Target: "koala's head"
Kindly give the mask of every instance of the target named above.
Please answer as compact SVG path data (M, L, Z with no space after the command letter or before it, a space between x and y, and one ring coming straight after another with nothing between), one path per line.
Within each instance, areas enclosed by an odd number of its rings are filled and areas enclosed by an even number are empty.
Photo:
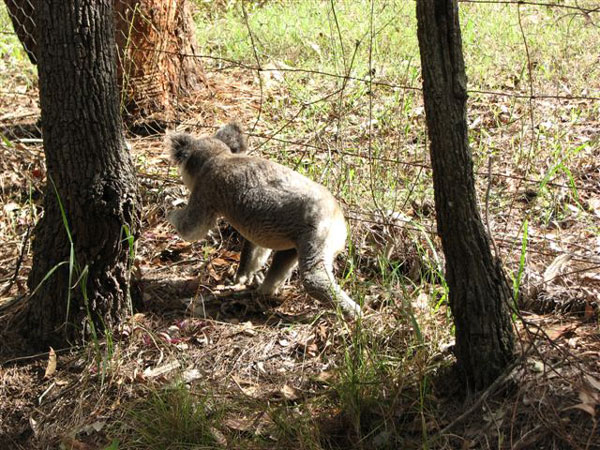
M220 128L217 132L214 137L219 140L225 143L231 150L234 153L242 154L247 152L247 142L242 127L236 122L230 122L230 123Z
M186 133L178 133L168 134L166 138L172 161L179 167L184 183L187 187L191 189L195 175L197 174L204 163L212 157L227 151L239 154L247 152L247 142L241 126L237 122L232 122L222 127L221 127L213 137L209 137L195 138L191 135Z

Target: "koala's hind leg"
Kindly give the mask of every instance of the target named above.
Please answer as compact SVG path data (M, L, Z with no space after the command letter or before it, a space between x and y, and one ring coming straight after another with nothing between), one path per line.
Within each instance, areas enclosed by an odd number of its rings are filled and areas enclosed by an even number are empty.
M332 268L333 264L333 254L325 254L322 250L318 250L316 245L307 245L299 250L299 268L304 288L306 289L307 293L318 300L328 303L339 304L344 312L356 317L361 315L361 311L360 306L349 297L340 287L337 283L334 277Z
M286 280L296 265L298 260L298 255L296 249L288 249L290 250L276 251L274 254L271 265L263 282L257 291L259 294L268 295L274 294L282 283Z
M168 215L167 219L176 229L179 234L184 240L189 241L199 240L205 237L208 232L216 223L216 216L212 211L199 207L189 207L190 206L172 211Z
M258 272L264 265L271 252L271 250L261 247L245 239L240 256L240 262L235 277L235 284L251 284L255 278L260 282L264 277L260 274Z

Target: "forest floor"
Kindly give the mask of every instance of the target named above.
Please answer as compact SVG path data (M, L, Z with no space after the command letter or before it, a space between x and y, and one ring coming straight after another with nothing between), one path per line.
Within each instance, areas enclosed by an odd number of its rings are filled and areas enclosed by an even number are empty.
M144 197L144 229L138 245L135 275L141 287L145 307L97 348L93 343L33 356L19 354L20 343L11 340L11 317L20 304L3 311L2 365L0 369L1 448L124 448L167 448L167 442L194 442L201 448L600 448L597 423L600 401L600 342L596 304L590 300L574 313L535 314L524 309L514 323L518 334L518 362L491 390L463 399L459 381L452 369L452 338L445 304L433 310L429 299L409 292L398 305L376 300L384 296L374 286L362 324L350 323L306 297L295 277L273 304L227 288L239 258L239 241L226 225L206 242L189 244L180 240L164 220L166 209L185 192L171 170L160 138L132 138L133 154L156 171L149 174L140 169L140 181ZM2 144L3 232L6 236L2 270L3 302L26 293L25 280L31 264L30 231L39 213L44 168L41 144L23 139L10 145ZM35 93L11 99L14 116L2 117L2 127L22 117L25 131L38 119ZM587 273L590 282L570 291L568 282L553 287L553 298L581 298L581 289L598 296L597 275ZM187 401L204 408L200 416L186 412ZM368 268L358 267L361 276L368 277ZM223 97L239 95L235 87ZM546 287L537 296L549 295ZM207 99L214 108L216 98Z
M323 109L288 99L312 89L323 94L336 87L297 79L278 61L261 81L249 70L207 64L206 88L184 103L170 127L205 135L232 118L248 126L252 151L283 162L326 184L342 202L352 229L348 252L338 258L336 270L346 289L366 306L364 320L351 322L306 296L295 274L276 299L261 299L229 287L239 258L239 242L234 231L224 223L202 242L184 243L165 221L165 214L187 195L165 152L162 135L128 135L143 197L143 231L137 242L134 274L144 307L104 339L36 355L23 354L14 318L27 294L26 280L31 266L31 237L42 210L45 168L38 124L39 112L34 75L12 72L0 94L0 237L3 243L0 268L0 448L139 449L186 448L283 449L600 449L600 318L600 218L599 107L591 100L578 101L576 115L564 99L547 99L536 105L536 141L545 150L557 142L576 153L556 147L528 155L527 170L510 149L529 146L527 103L500 96L471 98L469 107L478 193L483 200L491 186L492 199L482 204L487 224L519 299L520 313L513 315L517 346L516 363L487 391L466 395L454 366L452 321L447 303L440 243L435 234L430 176L414 163L428 164L421 102L396 98L387 112L407 120L406 132L387 133L383 112L377 126L363 120L368 102L392 101L384 87L370 97L351 83ZM508 150L494 153L492 178L485 141L491 134L495 146ZM353 147L368 148L378 158L356 159ZM406 154L376 152L392 143L409 149ZM409 192L404 200L389 199L389 191ZM567 130L555 134L557 122ZM403 178L420 183L400 185Z

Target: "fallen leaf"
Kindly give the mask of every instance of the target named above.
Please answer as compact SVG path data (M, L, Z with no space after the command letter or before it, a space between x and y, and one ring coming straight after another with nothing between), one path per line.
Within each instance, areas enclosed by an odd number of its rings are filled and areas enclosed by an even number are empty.
M252 417L228 418L224 420L223 424L232 430L240 432L249 433L255 435L261 435L265 433L267 428L273 423L268 416L263 412L261 412Z
M230 262L225 260L226 259L218 258L213 258L215 259L211 260L211 264L217 267L231 266L230 265L232 264Z
M292 400L297 400L299 397L298 391L294 388L293 387L286 384L279 391L281 395L284 399L294 401Z
M242 432L246 432L252 428L254 423L254 420L247 418L229 418L224 421L225 426L226 426L232 430Z
M600 395L596 392L591 391L586 385L585 387L581 389L579 393L579 397L582 402L587 404L596 405L600 404Z
M201 378L202 376L199 370L194 368L195 369L190 369L185 371L183 374L183 380L187 383L189 383L193 381Z
M244 329L243 327L242 333L248 336L255 336L257 333L257 331L255 330L253 325L251 321L248 321L243 323Z
M149 378L153 378L164 375L180 367L179 361L174 361L153 369L149 367L144 370L144 377Z
M334 379L335 375L332 371L322 371L317 375L315 379L320 382L327 384L328 384Z
M588 201L589 210L593 212L596 216L600 217L600 198L591 197Z
M600 381L588 374L586 374L585 377L586 380L589 385L593 388L600 392Z
M589 414L591 415L589 416L595 417L595 406L590 404L585 403L581 403L567 408L564 410L575 409L579 409Z
M559 325L551 326L546 329L546 334L547 332L549 339L556 340L563 337L571 337L573 333L576 328L576 326L572 324L567 324L565 325Z
M589 320L596 317L596 313L593 306L589 303L591 302L586 302L584 312L584 318L585 320Z
M103 421L97 421L90 424L84 426L79 430L89 436L90 435L92 435L95 431L95 433L99 432L103 429L107 422Z
M50 347L47 366L45 372L44 378L49 378L55 373L57 365L57 357L55 352L52 347Z
M600 393L592 391L587 385L584 385L580 391L578 395L581 403L572 406L564 409L566 410L573 409L579 409L589 414L592 418L596 418L596 410L599 405L600 407Z
M29 417L29 423L32 430L34 434L34 436L37 436L39 432L39 427L38 423L33 417Z
M227 440L225 436L221 431L214 427L210 427L210 431L218 445L223 448L227 448Z
M235 376L231 376L233 380L241 391L247 396L253 398L260 398L260 392L259 388L256 384L249 380L239 378Z
M571 259L571 255L567 254L561 254L555 258L551 264L545 270L543 275L544 283L548 283L554 280L559 277L565 270L567 265Z
M251 398L255 398L256 399L261 398L261 392L258 386L248 386L246 387L242 387L241 389L243 393L247 396Z
M213 265L209 265L207 269L208 269L208 273L211 279L212 278L215 282L219 283L222 279L222 277L214 270Z
M306 347L306 351L309 356L316 356L318 353L318 348L316 344L315 343L311 343Z

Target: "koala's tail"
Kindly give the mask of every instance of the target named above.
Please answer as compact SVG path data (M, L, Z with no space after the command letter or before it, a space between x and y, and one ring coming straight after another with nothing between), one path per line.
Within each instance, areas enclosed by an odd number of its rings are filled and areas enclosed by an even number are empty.
M223 142L231 149L232 153L247 153L247 142L242 128L238 122L232 122L220 128L215 135L215 138Z
M179 166L185 163L191 154L191 150L193 147L194 138L190 135L186 133L174 133L167 135L166 139L167 147L169 148L172 161Z

